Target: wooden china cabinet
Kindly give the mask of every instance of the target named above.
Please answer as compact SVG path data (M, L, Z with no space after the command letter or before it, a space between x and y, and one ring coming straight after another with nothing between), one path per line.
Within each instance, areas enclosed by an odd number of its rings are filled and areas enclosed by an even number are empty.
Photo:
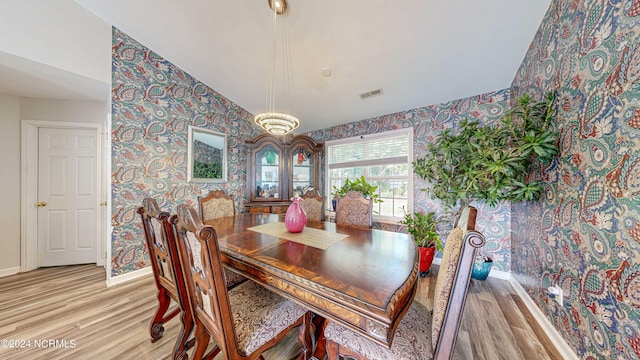
M310 188L317 190L321 189L320 169L323 158L324 143L317 143L311 138L304 135L279 137L263 134L247 142L249 152L247 178L247 202L245 206L245 212L285 213L296 191L300 196Z

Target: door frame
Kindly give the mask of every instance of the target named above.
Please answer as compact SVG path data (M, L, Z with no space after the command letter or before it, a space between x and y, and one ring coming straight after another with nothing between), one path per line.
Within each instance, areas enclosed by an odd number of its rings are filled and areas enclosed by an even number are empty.
M105 266L106 253L107 225L106 219L107 211L110 206L106 200L106 182L104 178L105 171L104 167L105 163L104 159L106 139L103 125L96 123L87 123L31 120L21 120L21 127L21 259L20 264L21 272L37 269L37 262L38 250L37 246L38 224L37 207L33 205L37 202L38 186L38 133L40 128L70 128L93 129L96 133L97 144L96 149L97 174L96 179L96 203L99 209L98 213L96 238L97 244L96 265ZM101 206L101 202L106 202L108 206Z

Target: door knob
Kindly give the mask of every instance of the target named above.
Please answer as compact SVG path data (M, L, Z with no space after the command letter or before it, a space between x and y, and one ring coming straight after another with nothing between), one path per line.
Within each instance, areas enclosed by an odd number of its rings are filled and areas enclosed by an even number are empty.
M101 203L100 201L100 206L106 206L107 204L107 202L106 201L102 201Z
M36 205L38 207L42 207L46 206L46 202L42 201L44 202L37 202Z

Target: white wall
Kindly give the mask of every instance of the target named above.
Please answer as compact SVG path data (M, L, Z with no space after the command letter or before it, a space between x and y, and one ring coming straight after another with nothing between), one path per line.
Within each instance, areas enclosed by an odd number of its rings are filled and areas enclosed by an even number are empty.
M106 120L108 111L106 102L85 102L43 99L21 98L20 114L21 120L43 120L52 121L83 122L106 124Z
M0 94L0 155L0 168L2 172L0 180L0 227L3 231L0 241L0 276L7 275L17 271L20 265L20 218L21 166L20 162L21 150L20 137L21 120L33 120L98 123L105 125L108 111L106 102L85 102L24 98Z
M0 229L2 229L2 236L0 236L0 276L17 272L20 265L20 97L0 94L0 168L2 172L0 179Z
M111 26L72 0L43 1L39 0L21 0L17 1L3 1L2 6L3 17L0 23L0 47L1 51L106 83L110 83L111 71Z

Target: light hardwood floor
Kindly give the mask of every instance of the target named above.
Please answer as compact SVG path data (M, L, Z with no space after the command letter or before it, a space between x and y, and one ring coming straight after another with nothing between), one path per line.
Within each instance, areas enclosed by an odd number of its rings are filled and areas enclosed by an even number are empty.
M166 326L163 338L155 343L150 343L148 325L156 306L155 295L156 289L151 275L106 288L104 270L92 264L41 269L0 279L0 359L168 359L179 329L179 321L176 317ZM455 359L561 359L549 340L535 323L524 305L508 282L490 278L484 282L472 281L456 349ZM296 354L298 346L295 330L287 339L265 354L265 360L288 359ZM433 265L433 274L421 279L416 299L432 309L433 285L437 266Z

